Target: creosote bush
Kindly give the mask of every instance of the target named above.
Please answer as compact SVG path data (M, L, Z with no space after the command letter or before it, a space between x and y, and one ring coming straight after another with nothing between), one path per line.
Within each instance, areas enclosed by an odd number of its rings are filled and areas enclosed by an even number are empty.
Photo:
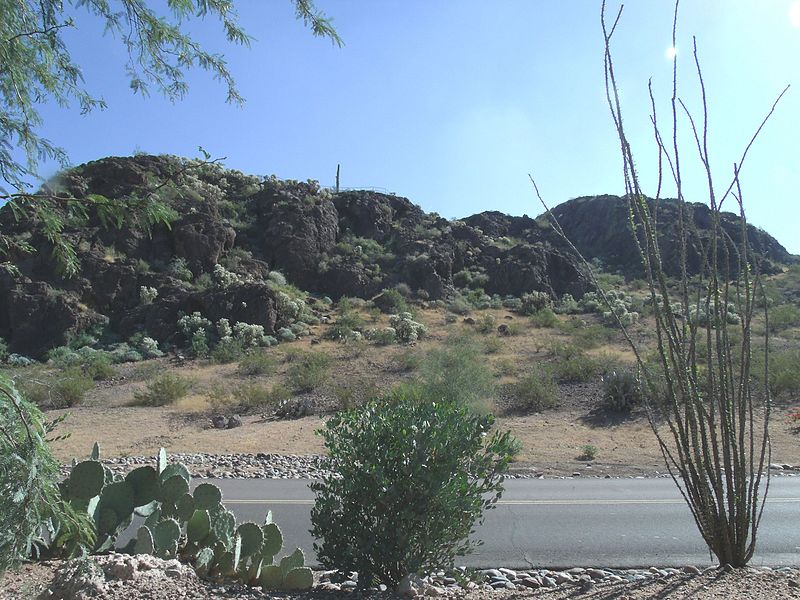
M493 333L495 329L496 323L496 319L493 315L489 314L484 314L477 318L476 324L476 328L480 333L484 334Z
M613 412L624 413L629 412L635 407L641 403L642 398L640 386L635 375L631 372L614 370L605 375L603 379L603 395L602 404L608 410Z
M301 352L291 360L291 363L287 371L287 378L291 387L298 392L307 392L312 391L318 387L328 378L332 359L329 355L323 352Z
M62 371L39 377L27 377L18 387L25 397L39 407L51 409L69 408L80 404L88 392L95 387L93 380L76 367L71 367Z
M415 383L419 387L421 395L431 399L457 402L479 413L487 413L492 411L492 399L494 392L494 377L491 367L485 358L481 341L469 335L455 335L447 338L441 348L432 349L423 356L419 368L419 375Z
M364 322L361 316L355 311L344 311L337 319L335 323L328 328L324 335L328 339L344 342L351 340L358 339L362 337L361 331L364 326Z
M530 317L531 323L538 328L551 328L555 327L559 324L559 320L555 312L550 307L545 307L531 314Z
M577 458L584 461L593 461L596 457L599 449L595 446L590 444L586 444L581 447L581 451Z
M235 402L242 408L246 410L251 409L257 409L276 408L283 402L290 398L291 394L287 388L280 384L276 384L269 388L256 384L244 384L234 388L232 392L232 396Z
M414 573L427 573L452 567L454 559L471 551L479 542L467 539L475 525L482 521L484 511L493 507L501 495L503 478L516 447L509 433L490 433L494 420L490 415L476 415L456 401L435 399L405 386L384 399L371 401L361 408L340 413L327 421L324 429L318 432L324 438L331 474L310 485L316 496L311 518L315 552L323 566L343 574L358 571L358 586L365 589L379 582L394 588L404 576Z
M165 372L154 379L149 383L145 389L134 392L134 404L141 406L158 406L171 405L187 395L192 386L192 382L176 374Z
M543 410L556 407L558 403L558 387L555 382L553 374L549 369L536 366L525 375L509 386L509 391L513 399L513 408L517 410L539 412Z
M277 367L277 359L273 355L261 350L254 350L243 357L239 361L237 370L240 374L249 376L266 375L274 373Z

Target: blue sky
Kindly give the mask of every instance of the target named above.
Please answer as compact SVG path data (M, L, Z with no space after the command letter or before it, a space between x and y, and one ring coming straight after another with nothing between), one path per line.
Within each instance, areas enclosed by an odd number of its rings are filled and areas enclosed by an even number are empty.
M66 38L77 62L83 66L87 87L108 102L108 110L83 116L77 110L45 105L43 134L65 147L74 165L108 155L126 155L136 151L196 156L200 144L230 167L249 173L333 183L337 163L341 163L343 187L376 187L405 197L450 219L486 210L535 215L541 212L526 174L533 173L547 201L554 205L575 196L623 192L616 138L605 102L599 0L442 0L318 1L318 6L331 16L346 45L341 49L310 35L294 17L289 0L237 1L242 23L255 40L251 49L227 46L216 21L195 23L191 29L207 47L224 53L246 101L244 107L225 105L225 88L202 72L190 74L190 94L180 103L131 95L125 78L123 49L117 41L103 36L99 24L79 13L78 28ZM800 2L792 0L682 0L679 21L678 60L685 81L681 93L692 110L699 111L696 79L691 61L691 35L697 35L710 106L709 145L716 182L722 188L748 140L782 88L794 84L749 157L742 176L749 221L773 234L792 252L800 253L798 208L800 172ZM649 193L654 193L656 155L648 116L647 79L652 76L663 126L667 127L672 64L665 54L671 43L672 1L634 0L626 4L614 47L627 125ZM700 202L708 196L688 130L684 130L683 158L687 194Z

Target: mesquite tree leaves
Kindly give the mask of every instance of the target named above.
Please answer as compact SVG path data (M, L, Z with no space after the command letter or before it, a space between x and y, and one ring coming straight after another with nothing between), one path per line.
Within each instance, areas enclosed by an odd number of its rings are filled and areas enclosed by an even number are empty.
M68 44L67 30L77 28L85 16L99 19L113 38L121 42L128 60L124 67L133 93L146 95L153 89L174 101L187 94L186 72L197 67L209 72L226 86L227 102L241 103L242 99L223 56L204 49L188 31L188 22L212 16L219 20L229 43L248 46L251 39L240 26L234 3L229 0L169 0L156 10L146 0L69 0L65 8L63 0L0 0L0 179L0 200L7 200L17 219L23 214L37 223L52 246L53 256L67 275L74 275L80 266L73 245L62 233L66 222L94 216L104 224L118 226L134 217L147 227L169 222L173 215L156 193L166 182L144 186L140 192L125 200L112 202L102 196L75 197L45 186L40 193L32 194L38 175L38 163L51 160L65 166L69 161L65 151L39 133L43 122L38 106L49 99L64 107L75 102L83 113L105 107L105 102L85 87L80 65L75 62ZM314 6L313 0L293 0L296 16L317 36L324 37L341 46L342 42L328 18ZM12 257L33 249L24 239L0 233L0 267L16 273Z

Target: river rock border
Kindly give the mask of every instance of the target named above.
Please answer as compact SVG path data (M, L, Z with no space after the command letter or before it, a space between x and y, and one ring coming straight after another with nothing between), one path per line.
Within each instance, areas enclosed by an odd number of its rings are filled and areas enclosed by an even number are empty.
M180 462L187 466L192 476L200 478L239 479L319 479L328 472L325 466L325 457L321 455L308 455L252 453L218 454L200 453L177 453L168 455L171 462ZM574 472L570 475L556 475L544 474L533 468L515 468L511 470L506 479L564 479L579 478L634 479L665 478L670 476L664 473L655 473L648 475L633 475L618 477L594 473L589 469ZM139 466L155 464L155 456L132 456L126 457L106 458L101 461L115 473L122 474ZM800 467L786 464L781 465L773 463L770 467L771 475L796 476L800 473ZM65 477L69 472L69 466L65 465L61 468Z
M461 567L449 574L442 571L423 578L412 576L407 577L398 585L397 594L408 597L428 596L433 597L461 596L465 591L520 591L569 587L585 592L604 584L640 582L683 578L687 579L697 576L714 574L720 571L719 567L700 568L692 565L679 568L615 569L585 568L579 567L561 570L537 569L516 570L505 568L474 570ZM364 593L387 592L386 585L362 591L357 589L357 573L341 583L331 582L336 571L322 571L315 589L330 592L352 592L355 597ZM800 587L797 577L800 573L796 567L783 567L774 569L767 567L747 567L748 574L756 575L770 573L780 573L789 578L791 587Z

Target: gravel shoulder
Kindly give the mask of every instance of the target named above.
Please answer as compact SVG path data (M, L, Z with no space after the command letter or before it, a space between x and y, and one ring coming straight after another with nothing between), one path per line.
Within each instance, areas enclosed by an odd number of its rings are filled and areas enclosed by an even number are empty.
M313 591L302 593L264 593L259 589L212 583L198 579L187 567L168 565L165 572L155 569L133 574L118 567L120 555L116 557L117 568L98 569L100 579L82 576L65 585L64 571L56 573L65 563L54 561L24 565L19 571L5 574L0 580L0 599L103 600L195 600L235 598L264 598L268 597L317 599L328 598L397 598L396 594L385 592L333 591L318 583ZM463 598L467 600L503 600L517 598L543 598L555 600L578 598L590 600L635 600L653 598L716 600L723 598L751 598L763 600L800 598L800 571L793 569L770 570L758 569L719 570L712 569L699 573L680 572L643 578L633 581L604 581L590 584L564 583L552 588L529 589L518 585L516 589L493 589L486 585L473 585L473 589L428 586L422 589L425 597ZM150 562L164 562L144 556ZM316 572L318 582L323 573Z

